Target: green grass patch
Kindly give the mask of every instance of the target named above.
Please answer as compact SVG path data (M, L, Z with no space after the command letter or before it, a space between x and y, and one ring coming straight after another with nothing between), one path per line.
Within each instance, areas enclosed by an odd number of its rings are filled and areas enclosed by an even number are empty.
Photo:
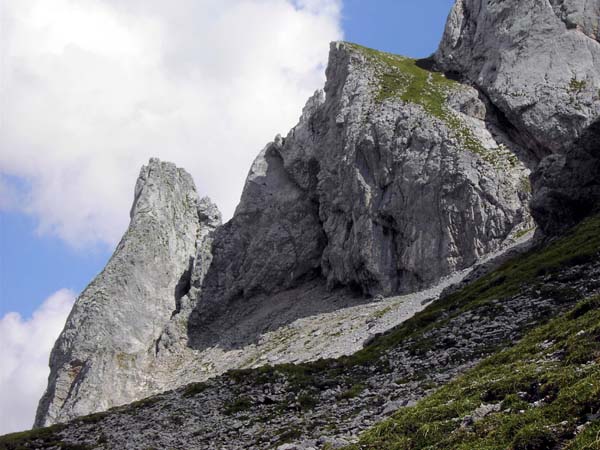
M298 402L302 410L314 409L313 408L318 405L319 401L315 394L311 392L302 392L298 397Z
M229 402L225 403L224 408L224 414L231 415L251 409L254 405L251 398L244 396L240 396Z
M302 432L299 429L287 427L280 430L278 436L277 440L278 444L288 443L300 438L302 436Z
M137 401L130 403L128 406L134 409L137 409L149 407L157 403L161 400L161 396L160 395L156 395L156 396L149 397L141 399ZM97 414L102 414L107 415L106 413L99 413ZM83 416L86 417L91 417L89 416Z
M391 305L384 307L374 312L371 317L375 319L380 319L388 313L392 311L394 307L394 305Z
M596 421L589 424L583 431L578 434L574 440L570 442L565 446L565 450L595 450L600 449L600 421Z
M532 228L529 228L521 230L515 234L514 238L517 239L519 239L529 233L535 229L535 227L530 227Z
M366 389L365 385L361 383L358 383L353 385L348 389L344 391L338 395L338 399L350 399L354 398L358 396Z
M569 91L576 93L582 92L585 88L587 84L585 80L579 80L575 77L574 77L570 80L569 87Z
M600 409L600 296L582 302L570 312L530 332L514 347L498 353L420 402L416 406L400 410L392 417L364 433L358 444L348 449L501 449L530 450L551 449L559 444L568 448L598 448L598 419L589 421ZM464 417L472 414L482 404L501 404L501 411L491 413L471 426L460 427ZM576 436L576 427L587 423L587 432Z
M97 412L99 413L95 413L84 416L81 416L73 420L77 423L84 424L95 424L101 421L109 415L109 413L107 412Z
M183 395L185 397L192 397L197 395L205 391L208 387L209 386L205 383L200 382L198 383L192 383L188 385L184 388Z
M61 431L65 430L65 425L61 424L57 424L49 427L31 430L8 434L0 437L0 450L18 450L48 448L55 448L63 450L88 450L92 448L91 446L65 443L60 435Z
M444 122L452 131L463 147L471 152L479 155L487 162L498 168L505 161L514 167L518 162L518 158L501 146L495 151L485 148L471 130L455 112L447 104L448 95L457 90L462 88L461 84L445 77L442 73L426 69L421 61L349 43L347 45L363 54L374 68L378 77L378 91L375 100L382 102L390 98L398 98L405 102L419 105L430 115Z

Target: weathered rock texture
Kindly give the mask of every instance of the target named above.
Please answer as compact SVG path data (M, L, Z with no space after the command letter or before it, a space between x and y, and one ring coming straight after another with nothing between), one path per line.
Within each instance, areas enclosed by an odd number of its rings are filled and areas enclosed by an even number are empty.
M436 55L436 61L443 70L454 72L481 90L502 114L529 151L540 159L551 154L539 167L533 178L534 199L532 211L541 228L548 233L555 233L574 224L593 209L589 206L599 201L600 172L598 168L598 122L600 115L600 45L598 38L600 23L600 2L596 0L509 0L500 2L487 0L457 0L450 15L442 42Z
M588 215L598 210L600 206L600 119L597 119L583 134L564 154L554 154L544 159L532 175L532 184L535 190L535 195L531 205L537 219L547 233L555 234L575 224Z
M588 258L571 259L571 265L561 264L550 272L531 277L514 292L487 299L489 292L506 286L506 272L490 274L478 289L464 292L454 298L454 306L429 315L429 320L414 321L407 329L400 327L374 340L373 345L356 357L320 361L310 364L264 367L259 370L235 371L200 384L194 384L103 413L83 418L49 430L39 437L22 440L23 448L49 449L79 445L105 449L137 449L160 448L189 449L250 449L307 450L339 448L357 440L359 433L404 407L410 406L459 374L467 370L489 354L511 345L534 326L571 308L579 299L600 293L600 266L598 240L596 239L596 254L588 254ZM525 410L536 409L547 395L545 391L531 389ZM522 255L511 263L521 270L532 265ZM524 256L537 262L544 249L539 248ZM561 358L564 350L552 352L553 363L567 364ZM459 409L452 420L458 425L466 419ZM590 353L590 363L577 365L577 371L595 364ZM574 419L570 425L573 431L578 424ZM452 304L452 300L447 298L441 301ZM540 360L528 363L537 366ZM564 433L566 439L574 434ZM494 402L498 411L501 404ZM415 421L415 427L424 425Z
M141 171L136 185L130 225L112 257L105 268L78 298L63 330L53 349L50 360L51 371L48 387L39 405L36 425L41 426L132 401L147 394L152 374L145 371L157 350L157 342L165 326L178 306L179 300L189 291L197 245L216 224L214 207L207 199L199 203L192 178L189 174L171 164L152 159Z
M515 155L525 154L517 144L499 128L499 120L476 90L419 67L418 62L345 43L333 43L331 49L325 92L319 91L308 101L298 125L284 138L278 137L262 151L253 164L239 205L232 220L217 231L213 248L213 263L207 275L190 333L202 341L214 320L230 305L263 293L268 295L299 285L309 279L325 279L329 288L346 287L368 295L414 291L430 285L445 275L473 264L482 256L499 248L510 234L528 226L528 171Z
M506 244L511 237L531 226L528 210L528 170L519 159L528 155L501 127L501 120L476 90L421 67L417 61L344 43L333 43L331 47L326 86L308 101L298 125L284 138L278 137L259 154L249 173L239 206L232 220L221 227L219 211L209 201L198 201L191 178L180 169L154 160L142 172L136 191L131 225L105 271L82 293L52 354L49 388L40 404L36 425L43 425L122 404L239 366L241 358L234 350L244 348L264 335L302 318L358 303L358 297L410 292L431 286L444 276L467 267ZM318 356L317 350L304 354L307 359Z
M49 387L40 404L36 425L43 425L128 402L241 366L254 366L262 360L260 345L297 323L323 323L331 329L330 321L313 317L319 313L336 317L334 310L364 302L364 298L420 290L494 252L532 225L527 206L533 186L533 211L544 232L556 233L590 213L599 203L600 45L598 41L598 0L458 0L453 9L441 44L433 59L417 61L345 43L332 44L325 88L309 100L296 127L284 138L279 136L256 157L234 217L221 227L219 211L207 200L199 201L189 175L171 165L153 160L140 176L129 229L105 270L81 295L52 354ZM280 355L270 347L268 360L287 361L294 359L282 349ZM312 359L321 355L307 346L301 358ZM252 361L242 356L253 345ZM329 357L345 353L333 346ZM354 319L358 329L365 323Z

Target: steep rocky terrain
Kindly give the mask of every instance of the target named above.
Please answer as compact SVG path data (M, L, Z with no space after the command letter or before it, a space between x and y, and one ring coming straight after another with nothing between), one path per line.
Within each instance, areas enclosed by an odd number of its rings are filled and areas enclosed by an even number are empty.
M532 226L529 211L528 154L499 129L501 124L475 90L420 67L417 61L344 43L333 43L324 92L318 91L308 102L298 125L284 138L278 137L259 154L251 169L239 205L232 220L220 227L215 206L199 202L188 176L176 168L179 178L155 176L152 186L166 196L179 194L164 203L140 196L135 201L130 229L120 245L132 250L122 257L120 248L106 270L81 297L51 360L52 372L48 391L41 403L36 425L43 425L102 410L193 381L199 381L232 368L251 365L267 356L261 347L252 352L249 347L301 319L365 303L375 295L391 296L426 289L503 247ZM131 347L119 341L130 320L135 328L146 323L150 330ZM337 356L359 349L363 339L355 334L341 332L344 338L353 337L350 343L333 346L327 356ZM280 345L281 353L270 351L268 357L277 360L310 360L323 355L323 351L301 352L295 359ZM143 249L136 235L147 214L162 225L158 233L145 234ZM148 321L133 316L139 308L151 308L156 297L163 308ZM179 266L162 277L154 277L169 257L177 259ZM136 263L134 271L119 267L120 260L151 259L151 266ZM134 288L139 284L153 290L153 298ZM109 291L110 301L105 304L97 292ZM112 349L97 357L93 349ZM98 335L94 326L101 326L106 332ZM167 167L154 161L150 167ZM128 305L121 312L116 304Z
M565 446L578 440L582 445L568 448L594 448L600 415L600 358L600 296L600 216L589 219L558 240L542 243L462 289L445 296L393 330L372 340L364 349L350 356L295 365L264 366L253 370L236 370L203 383L198 383L60 425L0 438L0 449L113 448L292 449L337 448L357 442L356 448L382 449L443 448L556 448L543 446L527 447L529 437ZM526 333L528 337L516 346L478 364L483 358L518 341ZM562 317L527 334L529 329L558 316ZM370 430L379 420L392 417ZM447 387L435 390L453 380Z
M36 423L40 426L55 422L58 418L65 420L96 410L103 410L115 404L133 401L148 392L146 370L156 351L156 343L174 311L178 309L182 296L188 291L197 242L218 225L205 216L214 206L206 199L199 201L190 175L171 164L154 159L142 169L136 185L130 226L104 270L80 295L52 352L50 360L51 371L48 388L40 402Z
M348 288L366 296L414 291L430 286L444 276L472 265L482 256L501 247L508 237L531 226L527 206L529 198L528 170L518 158L527 154L496 126L496 119L476 90L419 67L419 62L345 43L333 43L324 92L319 91L308 101L298 125L284 138L278 137L259 154L251 169L235 217L216 232L212 261L190 325L191 346L200 347L225 340L222 329L231 329L236 341L265 325L254 317L248 322L247 305L258 303L252 298L263 296L259 303L273 303L272 295L312 280L321 280L329 289Z
M138 400L132 404L38 431L0 438L0 448L328 448L352 444L360 448L594 448L598 417L598 315L600 231L598 212L600 201L600 5L597 0L456 0L438 51L428 60L414 60L346 43L332 43L325 88L309 99L297 126L265 147L253 164L233 219L221 226L219 210L206 199L199 200L189 174L168 163L151 160L138 179L130 227L106 268L80 296L53 351L48 389L40 403L36 425L47 425ZM478 268L464 283L439 294L442 288L466 275L465 269L511 244L533 227L528 205L539 228L533 249ZM518 346L478 363L492 353L526 336ZM561 317L528 335L527 331L556 316ZM399 408L390 420L367 430Z

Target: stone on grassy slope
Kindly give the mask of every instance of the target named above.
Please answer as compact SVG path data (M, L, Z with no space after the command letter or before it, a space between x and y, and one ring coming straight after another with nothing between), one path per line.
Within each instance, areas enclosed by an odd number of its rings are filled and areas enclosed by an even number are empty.
M206 233L206 227L198 218L207 211L214 216L214 208L207 199L199 203L192 178L188 173L172 164L151 159L148 165L143 167L136 184L130 225L106 267L78 298L51 355L49 385L39 405L35 425L42 426L136 400L147 393L152 374L146 371L148 363L154 358L159 338L181 299L190 289L197 239Z

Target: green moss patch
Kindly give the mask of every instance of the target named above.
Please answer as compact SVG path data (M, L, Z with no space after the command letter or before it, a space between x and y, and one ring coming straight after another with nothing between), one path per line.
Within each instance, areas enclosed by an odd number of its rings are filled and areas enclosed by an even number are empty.
M354 398L358 396L366 389L365 385L361 383L357 383L352 386L348 389L339 394L338 398L341 399L350 399Z
M576 93L582 92L585 88L587 84L585 80L580 80L575 77L574 77L570 80L569 87L569 91Z
M375 69L378 76L378 91L376 99L379 103L390 98L398 98L405 102L419 105L430 115L444 122L452 131L464 148L479 155L490 164L497 166L505 159L513 166L519 161L516 157L500 148L496 152L486 149L468 127L447 104L448 94L461 88L460 83L446 78L442 73L429 70L421 67L418 60L379 51L354 44L345 44L361 52Z
M240 396L242 397L238 397L231 401L226 403L224 406L224 414L228 415L232 415L241 412L246 411L252 408L254 404L251 398L244 396Z
M188 385L184 388L183 396L186 397L192 397L197 395L205 391L208 387L209 386L205 383L199 382L201 383L192 383Z

